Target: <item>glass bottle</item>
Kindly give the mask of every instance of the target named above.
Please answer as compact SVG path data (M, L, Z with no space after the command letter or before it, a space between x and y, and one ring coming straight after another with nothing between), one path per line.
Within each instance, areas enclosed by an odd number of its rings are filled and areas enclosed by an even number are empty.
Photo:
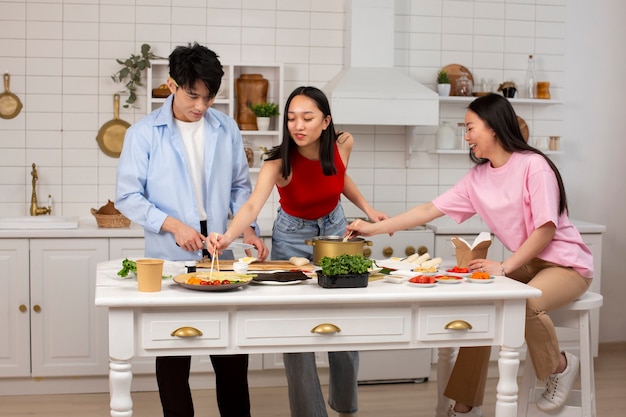
M465 123L461 122L460 122L458 123L457 124L457 136L460 140L459 149L465 150L469 149L468 144L465 140L466 132L466 128Z
M526 80L524 88L525 88L525 92L526 98L530 98L532 99L536 98L536 87L537 79L535 69L535 61L533 55L529 55L528 60L528 66L526 76Z

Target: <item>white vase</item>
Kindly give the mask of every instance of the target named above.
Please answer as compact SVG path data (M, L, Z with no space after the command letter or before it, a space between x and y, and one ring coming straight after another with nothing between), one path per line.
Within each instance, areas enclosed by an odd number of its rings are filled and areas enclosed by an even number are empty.
M257 117L256 121L257 125L257 129L260 131L265 131L269 130L270 121L270 117Z
M456 149L456 131L447 121L443 121L439 127L436 132L436 139L437 149Z
M439 96L449 96L450 94L451 84L438 84L438 90Z

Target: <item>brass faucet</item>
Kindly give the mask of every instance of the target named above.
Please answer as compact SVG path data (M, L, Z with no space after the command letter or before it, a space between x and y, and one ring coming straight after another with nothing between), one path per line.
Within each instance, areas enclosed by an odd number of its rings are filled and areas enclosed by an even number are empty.
M51 195L48 196L49 206L47 207L39 207L37 204L36 183L38 179L37 169L35 163L32 164L32 169L31 173L32 177L32 192L30 210L30 215L33 216L43 215L52 213L51 200Z

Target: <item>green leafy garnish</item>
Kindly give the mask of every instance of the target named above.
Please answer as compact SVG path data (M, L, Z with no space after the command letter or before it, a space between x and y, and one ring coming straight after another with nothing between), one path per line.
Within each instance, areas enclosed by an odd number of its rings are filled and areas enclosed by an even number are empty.
M122 269L116 274L122 277L127 277L130 272L136 273L136 262L128 259L129 258L125 258L122 262Z
M343 254L333 258L325 256L320 259L320 265L322 268L322 273L327 276L355 274L366 274L373 264L373 261L359 254L354 255Z

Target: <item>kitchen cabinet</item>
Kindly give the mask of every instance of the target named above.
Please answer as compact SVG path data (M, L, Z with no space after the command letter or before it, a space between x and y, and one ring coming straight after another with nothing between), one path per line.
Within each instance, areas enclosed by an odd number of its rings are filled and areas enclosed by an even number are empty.
M138 258L144 257L144 249L145 247L144 238L117 238L109 240L109 259Z
M267 101L277 103L282 114L284 106L283 96L284 72L283 63L240 63L236 64L222 63L225 74L222 83L222 87L212 107L234 118L237 110L236 81L242 74L260 74L269 81ZM271 118L270 130L266 131L250 130L240 130L245 144L250 146L255 153L253 164L249 172L258 172L262 163L260 147L269 148L278 144L282 139L282 127L281 116ZM147 112L151 112L164 102L165 98L152 98L152 89L166 82L168 75L168 60L153 60L147 71Z
M0 378L26 376L30 374L30 306L29 293L28 266L29 258L28 239L7 239L0 241L0 304L3 312L0 316L0 332L3 336L0 340Z
M0 344L0 377L21 377L72 376L106 374L108 357L106 327L106 311L94 307L96 264L108 259L108 241L104 239L1 239L0 244L0 271L5 279L0 289L0 293L8 312L0 320L0 328L6 336Z
M106 239L31 239L30 243L31 363L31 375L36 377L41 376L66 376L89 375L106 373L108 358L108 351L103 343L109 338L101 329L106 329L107 318L106 311L94 308L95 276L97 263L108 260L108 243Z

